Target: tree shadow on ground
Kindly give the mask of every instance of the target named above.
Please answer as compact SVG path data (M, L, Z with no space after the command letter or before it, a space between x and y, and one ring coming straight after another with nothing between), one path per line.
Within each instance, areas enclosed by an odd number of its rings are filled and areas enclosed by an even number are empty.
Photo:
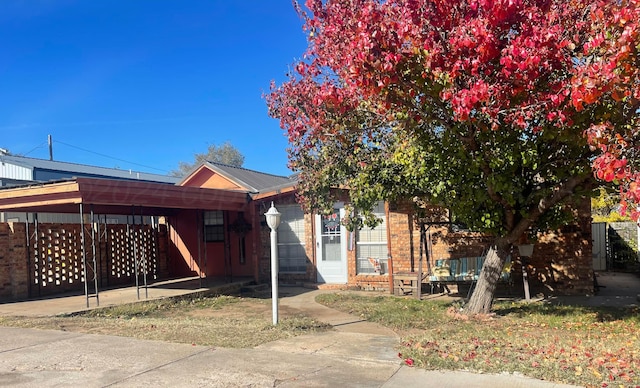
M514 304L513 302L497 302L495 306L495 313L500 316L515 316L521 318L533 315L542 315L561 318L592 316L591 322L609 322L630 320L634 320L640 323L640 306L626 306L622 307L604 306L588 306L557 304L546 302L539 302Z

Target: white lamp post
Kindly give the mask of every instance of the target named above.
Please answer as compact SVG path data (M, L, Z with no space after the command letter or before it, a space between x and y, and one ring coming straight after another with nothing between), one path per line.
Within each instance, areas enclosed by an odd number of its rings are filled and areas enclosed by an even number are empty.
M278 324L278 258L277 235L277 229L280 223L280 219L281 215L274 206L272 201L271 207L265 215L267 224L271 230L270 234L271 246L271 263L272 297L272 307L273 325Z

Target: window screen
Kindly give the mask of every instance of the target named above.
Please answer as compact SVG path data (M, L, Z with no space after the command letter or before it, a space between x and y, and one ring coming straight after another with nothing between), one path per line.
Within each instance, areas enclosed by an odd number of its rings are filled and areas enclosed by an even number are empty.
M375 215L383 221L373 229L366 226L357 232L356 246L357 254L356 270L358 274L382 274L386 272L388 258L387 237L387 227L384 206L384 202L379 202L373 210Z
M299 205L280 205L277 210L281 213L281 223L277 230L278 234L278 246L279 272L296 273L305 273L307 270L307 258L305 250L305 230L304 213Z

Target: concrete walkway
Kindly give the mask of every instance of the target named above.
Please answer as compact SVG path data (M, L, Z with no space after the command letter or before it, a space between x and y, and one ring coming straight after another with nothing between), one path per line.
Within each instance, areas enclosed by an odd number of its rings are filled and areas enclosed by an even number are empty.
M234 283L229 284L220 280L206 280L195 277L164 281L155 283L146 287L126 287L101 290L97 298L93 296L87 297L83 294L77 294L59 295L28 300L28 301L0 303L0 316L52 316L62 314L67 314L89 310L98 307L105 307L148 300L175 297L190 294L197 294L224 293L227 288L241 287L239 285L251 283L251 279L239 279Z
M551 298L549 301L553 303L581 305L594 307L605 306L620 307L636 305L640 305L640 276L634 273L612 272L598 272L596 275L596 280L599 287L595 295L581 296L563 296Z
M336 330L271 342L252 349L228 349L132 339L121 337L54 331L0 327L0 386L31 387L81 386L86 387L136 387L140 386L179 387L379 387L521 387L546 388L567 386L508 374L492 375L445 371L427 371L403 365L397 354L398 337L389 329L328 308L315 302L315 297L320 293L330 291L281 288L280 305L301 310L306 314L334 326ZM52 315L86 309L84 296L16 303L0 304L0 315ZM135 288L107 291L103 293L101 305L105 305L107 300L118 303L137 300ZM175 283L170 287L158 287L153 297L176 296L190 291ZM198 287L190 292L208 292Z

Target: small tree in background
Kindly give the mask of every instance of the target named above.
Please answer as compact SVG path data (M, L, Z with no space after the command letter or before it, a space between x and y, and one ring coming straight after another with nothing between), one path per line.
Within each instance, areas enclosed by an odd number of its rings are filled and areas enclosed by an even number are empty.
M597 191L597 195L591 199L591 206L592 222L614 222L633 221L628 215L621 215L620 193L607 187L599 187Z
M473 229L496 235L467 309L470 314L489 312L499 276L512 247L529 232L555 226L573 217L566 202L590 193L592 175L621 185L626 202L640 202L637 148L640 89L638 33L639 9L637 1L563 0L307 0L308 13L299 7L309 38L308 51L286 83L273 86L267 100L271 113L288 133L290 168L300 172L299 196L308 210L324 210L332 205L331 187L349 187L352 205L366 217L344 220L354 228L371 221L370 210L376 201L418 197L453 210L457 219Z
M220 145L213 144L209 145L206 153L198 153L194 154L194 163L183 162L179 162L178 169L171 172L171 175L179 177L184 176L199 165L206 161L214 162L228 165L236 167L242 167L245 158L238 149L233 146L230 142L226 142Z

